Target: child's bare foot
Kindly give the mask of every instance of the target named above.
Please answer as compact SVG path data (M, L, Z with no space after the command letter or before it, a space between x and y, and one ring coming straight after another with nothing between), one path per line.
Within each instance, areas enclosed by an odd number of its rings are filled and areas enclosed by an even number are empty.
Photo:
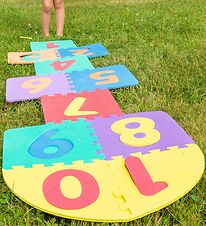
M49 35L51 34L46 33L42 35L46 38L51 36Z
M60 39L63 35L64 34L56 34L57 39Z

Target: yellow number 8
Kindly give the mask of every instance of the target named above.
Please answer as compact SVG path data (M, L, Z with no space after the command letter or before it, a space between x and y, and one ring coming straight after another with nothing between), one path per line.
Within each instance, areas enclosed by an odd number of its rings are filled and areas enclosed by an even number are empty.
M140 117L131 117L133 118L128 118L117 121L111 125L111 130L116 133L120 134L120 138L121 142L127 145L135 147L139 147L151 145L158 142L160 139L160 132L155 129L154 128L155 124L154 121L148 118ZM125 127L130 123L136 123L141 124L136 128L129 128ZM142 137L135 137L135 134L144 134L144 136Z

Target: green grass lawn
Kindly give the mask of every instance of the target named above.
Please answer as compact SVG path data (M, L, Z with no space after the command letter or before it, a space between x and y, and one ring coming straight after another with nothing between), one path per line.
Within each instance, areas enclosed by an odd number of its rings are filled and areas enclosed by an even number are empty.
M112 90L113 95L122 109L126 113L159 110L165 111L172 116L197 143L205 154L206 150L206 4L205 0L162 0L157 1L147 0L133 1L97 0L68 0L66 4L66 15L65 34L62 39L72 39L78 45L83 45L100 42L112 53L106 57L91 60L95 67L100 67L117 64L125 64L139 80L141 84L136 88L129 88ZM29 40L20 38L20 36L27 36L32 37L32 41L45 41L41 34L40 17L40 1L36 0L31 1L19 0L1 0L0 7L0 85L1 90L0 103L1 110L0 114L1 143L3 134L6 129L44 124L40 101L31 101L9 104L5 102L6 79L10 77L17 77L23 75L34 75L34 65L7 65L7 52L12 51L30 51ZM7 187L0 173L0 226L32 225L60 225L83 226L100 225L123 226L146 225L150 226L167 225L202 225L206 222L205 205L206 178L205 174L198 184L186 195L178 201L163 209L137 220L127 223L93 223L59 218L39 211L26 204L15 196ZM55 39L55 27L53 19L51 29L50 41Z

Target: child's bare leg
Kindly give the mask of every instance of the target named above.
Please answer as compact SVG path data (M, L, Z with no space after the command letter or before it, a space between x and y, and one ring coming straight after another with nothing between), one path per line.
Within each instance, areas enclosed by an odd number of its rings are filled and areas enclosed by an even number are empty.
M42 23L42 31L44 36L47 37L49 36L50 21L51 19L51 12L53 5L53 0L42 0L42 21L41 19Z
M62 36L63 34L64 27L65 13L64 4L64 0L53 0L54 7L56 16L56 33L58 36Z

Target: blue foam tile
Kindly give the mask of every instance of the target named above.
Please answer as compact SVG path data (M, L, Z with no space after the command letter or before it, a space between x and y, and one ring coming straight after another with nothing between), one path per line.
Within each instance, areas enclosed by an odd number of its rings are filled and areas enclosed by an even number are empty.
M139 82L131 72L123 65L113 65L115 66L111 66L99 68L91 70L87 70L80 72L72 72L70 75L71 78L75 87L77 93L79 93L86 90L88 91L92 91L98 89L111 89L124 87L131 86L135 86L139 84Z
M79 47L73 48L58 48L57 50L59 54L59 56L63 58L68 56L83 55L89 57L87 58L92 58L105 56L109 54L109 53L105 47L101 44L97 43L98 44L93 44Z

